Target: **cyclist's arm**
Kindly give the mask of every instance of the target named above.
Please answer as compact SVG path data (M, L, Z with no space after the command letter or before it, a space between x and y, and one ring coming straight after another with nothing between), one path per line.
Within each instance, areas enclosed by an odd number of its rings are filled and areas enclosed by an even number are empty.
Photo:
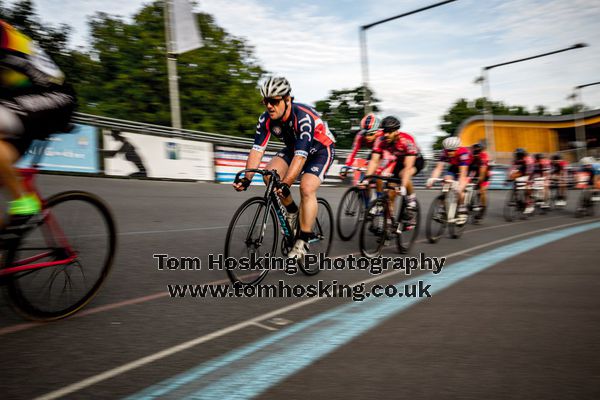
M353 149L351 153L347 158L345 164L346 166L351 167L353 163L357 153L360 149L362 145L363 137L361 133L360 133L356 135L356 136L353 143Z
M404 157L404 167L402 171L402 173L401 182L402 186L406 188L409 182L411 181L412 169L414 166L416 160L416 156L412 155L408 155Z
M438 179L441 174L444 168L445 164L445 162L441 161L437 163L436 168L432 171L431 178L432 179Z
M307 158L301 155L295 155L293 158L287 171L285 177L283 177L282 182L290 186L292 185L300 174L305 164Z
M247 160L245 169L257 169L260 165L260 163L264 154L264 152L253 149L250 152ZM246 171L245 176L247 179L252 180L254 173L252 172L247 172Z
M374 175L380 163L382 155L379 153L373 152L367 168L366 175Z
M468 182L468 166L466 165L463 165L459 166L459 189L458 187L459 192L462 192L465 188Z

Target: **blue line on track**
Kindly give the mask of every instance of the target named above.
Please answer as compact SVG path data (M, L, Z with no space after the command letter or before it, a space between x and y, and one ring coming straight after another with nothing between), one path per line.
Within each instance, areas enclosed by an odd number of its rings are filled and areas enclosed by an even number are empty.
M292 375L391 317L426 299L422 298L371 298L343 305L310 318L204 363L186 372L152 386L128 398L133 400L159 398L212 399L243 399L255 397ZM537 237L506 245L451 265L435 276L427 274L397 283L397 287L402 291L405 285L417 284L419 280L430 279L431 285L429 292L433 295L469 277L517 255L572 235L600 228L600 221L548 233Z

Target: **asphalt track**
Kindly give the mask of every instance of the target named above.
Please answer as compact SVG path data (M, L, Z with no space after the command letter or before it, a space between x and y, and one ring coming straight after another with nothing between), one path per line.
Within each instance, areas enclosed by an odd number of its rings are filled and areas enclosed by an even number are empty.
M469 227L461 239L444 238L434 246L420 239L413 252L432 257L448 257L441 273L394 271L375 276L365 271L324 271L313 277L272 272L264 283L311 284L317 280L388 285L422 281L431 287L431 298L368 298L361 302L340 298L169 298L166 284L227 283L224 271L160 271L152 254L165 253L175 257L199 257L204 263L209 253L222 253L227 224L236 208L250 196L263 194L260 187L238 195L227 185L53 176L40 176L40 185L45 195L68 189L89 190L108 201L118 223L119 247L114 270L94 302L72 318L48 324L30 323L12 311L4 299L0 300L0 397L8 399L43 398L289 398L357 399L370 398L487 398L600 399L600 275L599 248L600 218L573 218L574 191L568 209L507 224L502 217L503 191L492 192L490 209L484 224ZM358 252L357 241L343 242L335 238L331 253L334 257ZM319 194L329 200L335 213L344 188L322 188ZM418 197L426 210L436 191L419 191ZM392 246L385 254L397 257Z

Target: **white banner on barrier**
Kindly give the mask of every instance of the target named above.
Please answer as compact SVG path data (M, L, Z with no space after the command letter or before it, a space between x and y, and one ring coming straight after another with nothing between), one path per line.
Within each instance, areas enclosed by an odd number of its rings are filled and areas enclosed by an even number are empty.
M164 137L137 134L128 132L121 132L114 130L103 130L104 148L101 152L104 158L105 173L109 175L124 176L181 179L214 180L213 152L212 144L197 141Z

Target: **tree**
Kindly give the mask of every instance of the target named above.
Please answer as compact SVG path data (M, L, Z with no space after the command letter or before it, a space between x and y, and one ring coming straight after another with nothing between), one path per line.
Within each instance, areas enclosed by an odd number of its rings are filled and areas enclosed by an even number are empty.
M157 1L142 8L130 25L119 18L98 12L91 21L93 51L100 62L99 76L104 83L98 92L98 99L94 103L94 113L170 126L170 109L169 105L163 11L163 2ZM236 135L253 136L257 119L262 111L257 83L264 71L257 63L251 48L243 40L232 36L216 25L213 18L207 14L196 14L197 19L204 41L204 47L179 56L178 69L182 121L185 128Z
M322 114L323 120L327 122L330 130L337 135L336 148L351 148L354 136L357 131L361 120L364 115L364 104L363 85L353 89L334 90L326 99L317 101L315 106L316 110ZM373 112L380 111L376 104L380 101L375 98L372 91L369 91Z

